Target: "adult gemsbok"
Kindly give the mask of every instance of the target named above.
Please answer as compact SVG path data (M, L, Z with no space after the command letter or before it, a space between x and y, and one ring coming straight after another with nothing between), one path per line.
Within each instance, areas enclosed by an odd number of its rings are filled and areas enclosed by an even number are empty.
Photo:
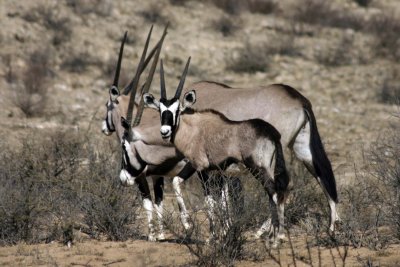
M146 92L143 96L146 105L160 112L161 124L160 132L163 139L171 142L184 157L189 160L188 174L192 174L197 171L203 174L211 170L225 170L232 164L242 163L248 168L255 178L259 180L269 196L272 216L272 237L275 244L284 236L283 230L284 222L284 202L289 182L289 178L286 169L279 133L273 126L261 119L253 119L241 121L232 121L228 119L221 113L212 109L198 111L191 108L196 101L196 94L195 90L190 91L185 94L181 103L180 98L190 61L189 57L174 97L167 100L162 59L160 65L160 77L161 97L158 102L153 95ZM209 198L209 207L216 205Z
M282 146L287 147L293 151L296 158L303 162L320 184L329 201L330 211L330 230L334 230L335 224L339 219L336 210L337 197L336 184L331 165L321 141L311 104L308 99L288 85L278 84L254 88L234 88L215 82L204 81L195 83L187 87L182 91L196 90L197 100L193 107L197 109L213 108L220 112L230 120L237 121L258 118L270 123L280 132ZM151 109L144 109L140 104L133 114L136 114L135 122L141 122L133 125L133 141L130 145L131 149L130 159L136 158L137 171L145 174L144 170L147 165L146 174L168 176L180 172L173 180L173 185L181 212L182 221L187 227L187 212L181 194L179 184L187 178L187 169L183 168L185 163L180 155L170 144L163 142L159 132L159 114ZM110 101L112 105L107 111L103 124L103 133L110 133L115 130L121 138L124 131L119 119L126 116L130 96L136 97L132 94L120 94L118 90L110 90ZM113 129L107 127L107 121L112 121ZM141 176L136 182L147 184ZM132 177L124 182L133 181ZM260 235L264 232L260 231L256 234Z
M151 84L161 50L164 39L167 33L168 25L167 23L161 38L152 50L146 59L146 55L153 27L149 31L143 52L134 77L128 85L124 89L121 97L126 96L127 101L119 102L118 97L120 96L120 92L118 88L118 84L124 47L127 37L126 31L121 44L113 83L109 90L110 97L106 104L107 111L106 116L102 123L102 131L106 136L110 135L115 131L120 141L122 141L125 133L120 127L120 116L115 117L115 104L124 107L125 112L122 114L126 115L126 110L132 110L134 105L134 101L129 99L130 94L135 96L141 75L148 64L154 56L153 63L149 72L146 82L142 87L142 92L147 92ZM126 177L133 175L138 176L137 183L142 196L144 209L145 209L149 226L149 231L148 240L155 241L154 228L152 223L153 219L153 208L149 186L144 175L140 176L141 172L135 172L131 165L126 163L126 151L123 151L123 157L122 168L120 174L121 181L126 185L130 185L135 184L133 180ZM159 177L153 176L153 184L156 201L156 209L160 211L156 214L162 215L162 208L161 204L162 199L164 182L163 177ZM163 226L161 216L158 216L160 233L157 239L164 239ZM141 116L137 115L133 124L134 126L138 124ZM116 123L118 119L118 125Z

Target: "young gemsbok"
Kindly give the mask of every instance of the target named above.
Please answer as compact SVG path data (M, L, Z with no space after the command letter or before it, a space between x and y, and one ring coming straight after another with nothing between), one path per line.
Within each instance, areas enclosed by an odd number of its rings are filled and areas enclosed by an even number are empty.
M212 109L197 111L190 107L196 102L196 92L193 90L186 93L181 103L180 98L190 61L189 57L174 97L167 100L164 76L163 63L160 63L160 77L161 97L158 102L149 92L143 95L144 101L147 106L159 111L161 120L161 127L160 132L163 139L172 143L179 152L183 154L185 158L189 160L191 172L205 173L211 170L224 170L234 163L243 163L261 183L264 189L268 193L271 207L272 223L271 233L275 244L284 236L283 230L284 224L284 202L289 182L289 178L286 169L279 132L270 124L260 119L253 119L241 121L232 121L228 119L221 113Z

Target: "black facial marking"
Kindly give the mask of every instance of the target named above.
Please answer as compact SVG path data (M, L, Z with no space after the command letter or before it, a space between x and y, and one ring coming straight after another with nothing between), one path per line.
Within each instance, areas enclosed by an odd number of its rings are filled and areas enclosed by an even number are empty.
M124 129L127 130L130 128L130 125L128 121L123 117L121 117L121 124Z
M173 125L173 113L171 111L168 110L164 111L161 115L161 125L167 125L172 127Z

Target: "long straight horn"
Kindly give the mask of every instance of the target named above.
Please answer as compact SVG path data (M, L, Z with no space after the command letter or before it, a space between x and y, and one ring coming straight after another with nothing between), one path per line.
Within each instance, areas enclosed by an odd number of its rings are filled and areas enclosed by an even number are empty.
M176 93L174 98L179 99L184 85L186 76L188 71L188 68L190 63L191 57L189 57L184 70L182 75L181 78L179 85L178 85Z
M166 99L166 94L165 79L164 75L163 60L160 60L160 89L161 99Z
M139 81L143 66L149 43L153 27L152 25L151 28L148 34L144 49L143 50L137 70L132 84L132 88L130 89L131 93L129 101L129 103L127 111L127 117L126 119L128 124L130 125L132 121L132 114L134 105L134 101ZM129 139L131 134L129 133ZM130 128L129 131L130 132Z
M162 36L158 44L158 49L153 60L147 79L145 84L141 91L141 94L147 93L149 91L154 75L158 61L162 48L163 42L167 33L167 30L169 23L168 23L165 28ZM144 107L144 101L142 97L141 99L136 116L134 121L133 126L135 126L139 125L141 117L143 113Z
M144 61L142 72L145 70L148 64L158 50L159 47L161 42L161 38L158 43L154 46L145 60L145 63ZM123 93L124 94L126 95L129 94L131 88L134 81L134 78L133 78L128 85L124 88ZM167 24L164 30L163 36L165 36L167 34L167 30L169 26L169 22L167 22Z
M121 65L122 61L122 57L124 48L124 45L126 41L127 37L127 30L124 35L123 39L121 43L118 59L117 66L114 78L113 86L117 87L118 89L118 84L120 73Z

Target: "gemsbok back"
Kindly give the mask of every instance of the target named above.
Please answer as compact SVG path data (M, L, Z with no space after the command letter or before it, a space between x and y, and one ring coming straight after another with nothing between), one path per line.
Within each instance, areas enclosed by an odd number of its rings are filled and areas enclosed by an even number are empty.
M196 101L196 92L193 90L186 93L181 103L180 98L190 61L189 57L174 98L167 99L164 77L163 62L160 63L160 77L161 97L158 102L153 95L146 93L143 97L146 105L160 112L161 124L160 132L163 139L172 143L181 154L189 161L193 174L195 171L203 173L212 170L224 170L234 163L243 163L260 182L269 196L272 220L271 234L275 244L284 234L283 230L284 224L284 201L289 181L282 149L279 132L270 124L260 119L253 119L241 121L231 121L219 112L212 109L197 111L191 108ZM214 203L208 203L212 207Z

